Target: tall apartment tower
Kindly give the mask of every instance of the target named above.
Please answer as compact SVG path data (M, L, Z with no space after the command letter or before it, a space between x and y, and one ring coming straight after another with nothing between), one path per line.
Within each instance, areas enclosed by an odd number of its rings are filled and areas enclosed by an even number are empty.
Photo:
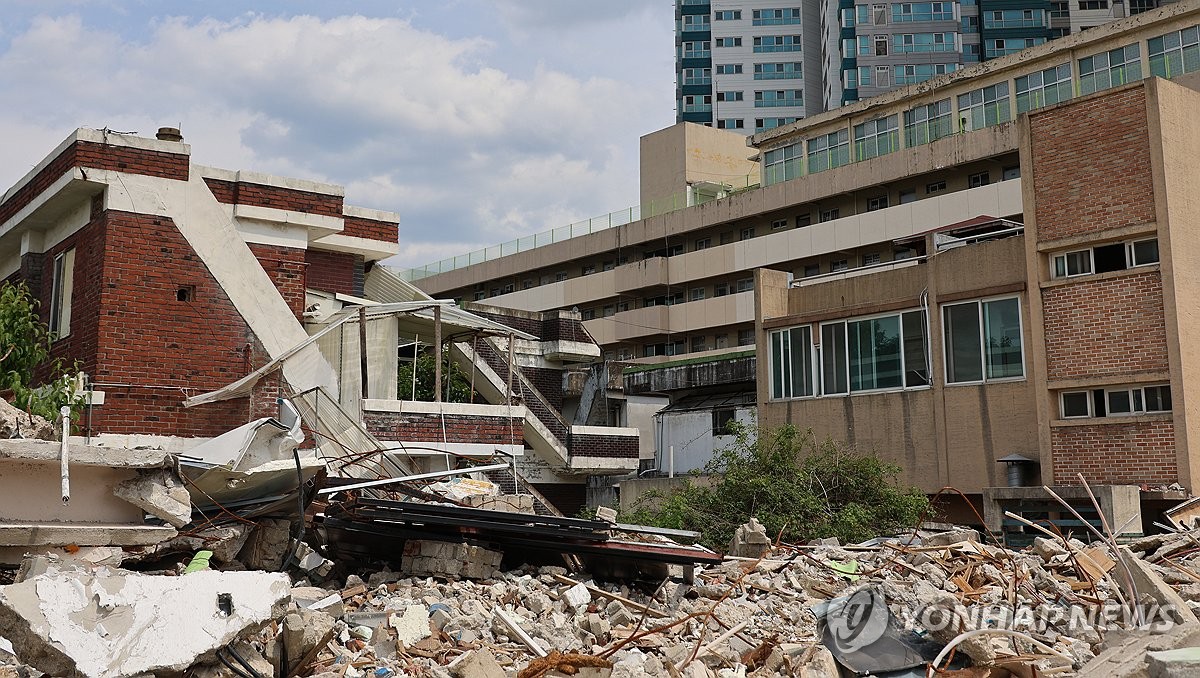
M1153 9L1178 0L978 0L915 2L866 2L847 0L676 0L677 122L691 122L755 134L813 114L957 70L964 65L1000 57L1114 20Z
M676 0L677 122L689 122L752 133L785 125L824 109L822 43L822 1L776 0Z

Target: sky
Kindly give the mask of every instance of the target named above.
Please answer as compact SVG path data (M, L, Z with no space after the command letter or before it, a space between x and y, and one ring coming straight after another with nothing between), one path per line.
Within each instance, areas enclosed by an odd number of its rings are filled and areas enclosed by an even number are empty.
M638 202L638 138L674 123L673 0L299 0L268 2L213 0L0 0L0 191L7 190L77 127L107 128L150 136L161 126L179 126L197 164L318 180L346 186L346 203L400 213L400 254L385 263L401 267L417 266L628 207Z

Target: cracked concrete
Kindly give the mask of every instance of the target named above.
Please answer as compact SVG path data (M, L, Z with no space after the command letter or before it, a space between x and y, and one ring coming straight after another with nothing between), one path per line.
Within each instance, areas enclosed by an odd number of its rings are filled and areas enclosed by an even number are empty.
M0 588L0 634L12 640L20 660L50 675L72 677L91 676L120 677L152 672L180 672L235 639L245 631L279 616L290 601L290 581L286 575L275 573L202 571L179 577L154 576L104 568L94 571L63 569L48 570L23 582Z

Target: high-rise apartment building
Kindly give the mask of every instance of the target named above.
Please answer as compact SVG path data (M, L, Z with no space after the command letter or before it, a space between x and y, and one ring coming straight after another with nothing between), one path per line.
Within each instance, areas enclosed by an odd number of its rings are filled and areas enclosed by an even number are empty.
M797 119L954 71L967 64L1000 57L1114 20L1153 9L1178 0L978 0L915 2L855 2L851 0L676 0L677 122L693 122L752 134L793 122Z
M794 122L808 114L823 110L820 2L794 2L787 6L777 0L736 0L732 1L676 0L677 120L752 133Z

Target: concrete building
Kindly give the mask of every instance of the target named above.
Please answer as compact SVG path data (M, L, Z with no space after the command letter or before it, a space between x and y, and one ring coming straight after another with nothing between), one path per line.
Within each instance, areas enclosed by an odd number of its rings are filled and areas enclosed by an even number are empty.
M677 122L691 122L754 134L816 113L926 80L980 61L997 58L1071 34L1172 3L1177 0L1144 0L1118 1L984 0L929 2L857 2L853 0L815 0L784 7L769 0L676 0L676 28Z
M311 412L340 414L327 435L352 435L357 429L404 451L407 468L444 470L455 456L511 455L528 469L528 479L571 512L582 503L587 477L637 470L639 453L638 431L611 426L601 398L607 382L589 376L601 352L573 312L527 313L480 308L477 315L426 295L374 263L398 252L398 214L345 205L343 187L318 182L196 165L177 130L163 129L155 139L79 128L0 197L0 279L26 284L53 336L51 354L86 374L86 409L79 417L80 434L115 445L158 444L177 454L252 420L277 413L277 398L307 399ZM441 355L443 348L461 367L484 402L458 403L399 400L399 364L425 349Z
M930 242L976 230L1018 229L1030 223L1029 172L1017 123L1039 109L1158 76L1190 86L1200 63L1200 3L1188 2L1148 12L949 74L752 136L748 141L761 163L762 187L463 267L411 272L420 286L433 294L465 298L509 285L515 291L488 297L489 304L532 310L576 307L607 358L638 365L625 384L630 393L675 393L677 400L715 390L733 391L753 383L753 377L725 377L707 383L690 365L738 360L764 338L755 325L755 269L777 271L775 280L807 286L807 279L854 278L861 273L910 266L935 254ZM1014 275L1022 249L1002 239L974 247L1001 264L963 265L960 271L1001 277ZM975 493L999 478L1002 469L976 459L969 474ZM857 293L831 296L829 301L850 306ZM1004 456L1026 447L999 440ZM993 430L1012 436L1008 421L995 421ZM1093 156L1075 157L1082 174ZM758 365L758 390L769 383ZM998 290L1018 283L1007 280L994 282ZM1097 146L1083 139L1081 153ZM1022 408L1034 402L1022 391ZM1030 302L1017 302L1024 315ZM1027 314L1021 332L1030 332Z

